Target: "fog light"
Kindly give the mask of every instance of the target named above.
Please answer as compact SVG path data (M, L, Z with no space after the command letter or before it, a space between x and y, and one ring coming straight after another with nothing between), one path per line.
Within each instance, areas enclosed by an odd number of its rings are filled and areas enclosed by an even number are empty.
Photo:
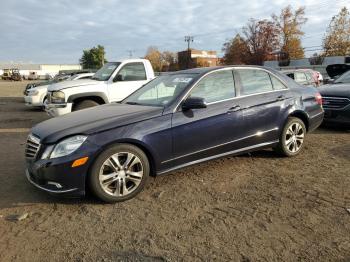
M78 159L73 162L72 167L77 167L83 165L87 162L88 158L89 157L84 157L79 159Z

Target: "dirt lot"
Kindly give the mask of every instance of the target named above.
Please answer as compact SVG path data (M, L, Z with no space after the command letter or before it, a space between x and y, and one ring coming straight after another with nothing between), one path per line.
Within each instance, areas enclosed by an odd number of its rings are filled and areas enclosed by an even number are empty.
M226 158L191 167L169 175L150 179L150 183L138 197L130 201L113 205L103 204L90 197L79 200L57 199L38 191L27 182L24 176L24 144L29 127L47 118L43 112L26 108L21 99L1 98L0 103L0 178L2 182L0 189L0 261L172 261L350 261L350 213L345 209L350 207L350 130L341 127L321 128L307 137L306 145L302 154L294 158L279 158L271 151L262 151L242 156ZM10 214L30 214L25 220L15 222L6 220ZM0 96L18 96L3 90L10 90L0 83ZM18 86L14 92L20 94L22 86Z

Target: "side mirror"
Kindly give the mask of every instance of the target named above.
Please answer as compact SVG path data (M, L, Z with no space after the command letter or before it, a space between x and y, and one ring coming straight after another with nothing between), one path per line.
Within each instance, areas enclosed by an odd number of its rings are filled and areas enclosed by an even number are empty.
M117 74L113 80L113 82L125 81L124 80L124 79L123 75Z
M207 106L204 98L198 97L188 97L184 102L183 101L182 108L185 112L186 110L195 109L206 108Z

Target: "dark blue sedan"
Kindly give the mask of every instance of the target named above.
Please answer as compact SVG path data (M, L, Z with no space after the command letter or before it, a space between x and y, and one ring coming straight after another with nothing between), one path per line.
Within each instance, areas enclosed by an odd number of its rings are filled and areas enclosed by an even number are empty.
M220 157L242 153L265 148L273 148L279 153L285 156L295 156L302 150L306 133L316 129L323 120L322 98L315 88L300 86L288 77L268 68L249 66L245 67L222 67L194 69L172 73L158 77L142 87L120 103L105 105L72 113L43 122L34 127L28 138L25 152L27 167L26 173L29 181L38 188L51 193L70 196L80 196L85 194L87 187L99 198L107 202L123 201L133 197L143 189L148 177L168 173L180 168Z

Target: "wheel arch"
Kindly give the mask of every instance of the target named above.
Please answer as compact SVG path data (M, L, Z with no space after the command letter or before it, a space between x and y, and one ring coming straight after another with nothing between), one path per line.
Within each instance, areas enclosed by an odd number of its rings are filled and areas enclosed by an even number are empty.
M299 118L302 122L303 120L304 126L305 124L306 131L309 131L309 118L307 114L306 113L306 112L299 110L295 110L297 111L294 111L287 116L290 117L294 117Z
M67 101L70 103L76 103L85 100L92 100L100 104L105 104L109 102L107 97L104 93L100 92L87 92L89 93L78 94L72 95L68 97Z

